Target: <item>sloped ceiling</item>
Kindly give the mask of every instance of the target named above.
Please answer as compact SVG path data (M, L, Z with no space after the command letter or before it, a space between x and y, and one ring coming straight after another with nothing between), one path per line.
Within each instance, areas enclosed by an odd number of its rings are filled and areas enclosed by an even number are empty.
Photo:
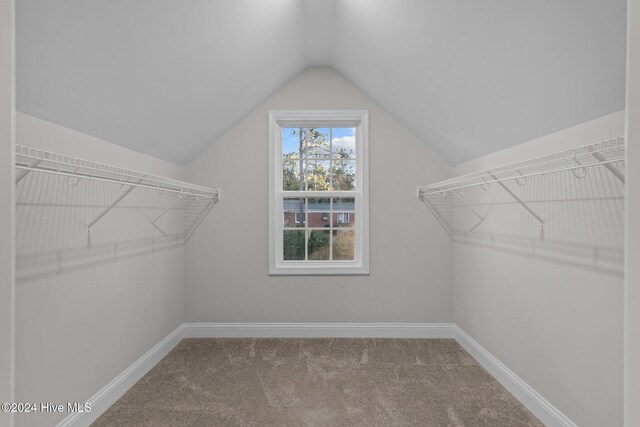
M371 96L453 164L509 147L624 108L625 88L625 68L626 0L441 0L348 0L336 4L336 29L332 66Z
M306 43L303 19L303 4L296 0L19 0L16 4L17 107L20 111L174 163L184 164L196 156L280 86L306 68Z
M17 5L17 94L19 111L179 164L190 161L279 87L308 66L331 66L357 85L454 165L624 108L625 64L625 0L252 0L18 0Z

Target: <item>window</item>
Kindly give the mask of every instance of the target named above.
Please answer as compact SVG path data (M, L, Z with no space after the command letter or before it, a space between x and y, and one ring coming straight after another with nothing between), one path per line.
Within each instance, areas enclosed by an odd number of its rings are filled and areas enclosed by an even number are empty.
M270 111L269 116L269 156L270 274L368 274L368 113L364 111Z
M349 213L341 212L342 213L337 213L337 215L336 220L337 224L349 224L350 222L350 218Z

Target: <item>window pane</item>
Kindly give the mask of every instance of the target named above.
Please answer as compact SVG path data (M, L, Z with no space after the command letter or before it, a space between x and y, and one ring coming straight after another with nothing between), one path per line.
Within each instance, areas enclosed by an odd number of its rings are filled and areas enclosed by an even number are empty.
M296 160L287 159L283 159L283 191L295 191L304 190L304 173L303 162Z
M355 255L355 240L354 238L355 234L353 230L333 230L333 260L355 260L354 253Z
M354 160L334 160L332 168L333 190L339 190L344 191L355 190L355 182L356 164Z
M330 159L330 130L327 128L307 128L303 130L303 136L305 141L306 153L306 158L315 159Z
M330 189L330 175L329 171L330 165L330 161L310 160L305 162L306 172L307 189L310 191L326 191Z
M319 227L330 227L330 199L326 198L307 198L308 208L308 227L312 228Z
M355 140L356 128L332 128L332 158L356 158L356 147Z
M285 230L283 233L283 260L305 260L305 233L301 230Z
M289 228L304 227L306 222L305 212L306 213L305 198L283 198L283 223L285 228Z
M313 230L309 231L308 250L308 260L329 260L330 252L330 236L329 231L321 231Z
M282 153L283 157L291 157L300 158L302 154L301 151L301 147L300 128L282 128Z

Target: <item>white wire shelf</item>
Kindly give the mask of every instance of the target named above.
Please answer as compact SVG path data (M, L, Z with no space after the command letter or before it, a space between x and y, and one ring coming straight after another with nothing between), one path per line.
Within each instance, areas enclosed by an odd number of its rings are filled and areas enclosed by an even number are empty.
M17 178L17 183L30 171L44 172L65 175L72 177L109 181L130 186L146 187L158 190L177 192L187 195L197 196L201 198L218 199L220 190L196 185L172 179L87 160L26 146L16 145L16 168L22 171Z
M517 180L525 179L529 176L542 175L547 173L571 170L579 170L582 174L584 168L626 160L624 136L612 139L523 161L481 171L457 177L431 184L418 186L418 197L440 192L480 185L485 185L494 181Z
M106 232L106 225L99 239L117 238L113 229L122 229L116 222L136 225L122 234L128 238L142 228L146 229L137 238L154 236L174 240L187 240L220 198L220 190L197 185L168 178L26 146L17 145L15 163L17 171L16 184L19 190L18 205L23 210L39 208L42 215L51 217L42 219L49 227L62 227L65 223L53 224L53 220L59 216L62 208L67 215L82 216L88 234L115 208L127 213L140 211L150 227L144 228L139 220L116 215L111 219L111 232ZM73 205L82 210L82 214L69 212ZM41 179L42 174L54 176L58 178ZM76 194L70 194L74 189Z
M495 235L501 233L510 226L514 234L522 233L521 229L524 222L530 222L538 228L537 238L544 238L546 229L552 220L559 224L561 217L566 220L568 210L588 227L585 223L595 221L595 212L603 212L617 223L623 208L624 193L626 152L624 137L618 137L604 141L456 177L428 185L418 185L417 196L429 209L451 238L466 236L473 232ZM606 236L592 239L594 244L603 247L609 243ZM558 236L573 227L564 223L564 230L558 226L554 231ZM613 208L604 205L616 200L615 215L609 212ZM556 207L560 202L565 204L564 213ZM573 236L583 240L585 236ZM527 224L528 230L535 229Z

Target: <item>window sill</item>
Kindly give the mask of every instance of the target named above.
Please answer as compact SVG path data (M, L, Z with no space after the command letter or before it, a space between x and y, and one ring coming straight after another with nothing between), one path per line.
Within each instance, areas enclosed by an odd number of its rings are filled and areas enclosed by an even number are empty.
M324 264L316 265L287 265L271 266L269 270L269 275L369 275L369 268L361 265L328 265Z

